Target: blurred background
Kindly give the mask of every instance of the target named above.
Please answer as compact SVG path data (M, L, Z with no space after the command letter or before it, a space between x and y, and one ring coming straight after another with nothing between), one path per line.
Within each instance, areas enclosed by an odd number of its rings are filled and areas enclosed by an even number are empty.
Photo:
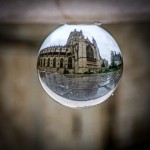
M0 150L72 150L76 149L81 150L98 150L113 149L122 150L138 148L143 149L147 146L150 148L149 144L150 140L150 36L150 0L111 0L86 0L79 1L59 0L34 0L32 1L28 0L24 1L18 0L0 0L0 67L1 71L0 76ZM50 32L59 27L63 23L89 23L102 22L101 26L112 34L120 46L122 50L124 61L124 72L120 83L113 96L106 101L97 106L86 109L72 109L61 105L52 100L45 92L42 88L38 80L36 69L37 56L40 46L45 38Z

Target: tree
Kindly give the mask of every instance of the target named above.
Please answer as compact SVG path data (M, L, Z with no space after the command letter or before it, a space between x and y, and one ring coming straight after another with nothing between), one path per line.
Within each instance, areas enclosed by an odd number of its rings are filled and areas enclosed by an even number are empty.
M105 67L105 64L103 60L102 67Z
M111 51L111 67L113 68L115 66L114 57L114 53L115 52Z

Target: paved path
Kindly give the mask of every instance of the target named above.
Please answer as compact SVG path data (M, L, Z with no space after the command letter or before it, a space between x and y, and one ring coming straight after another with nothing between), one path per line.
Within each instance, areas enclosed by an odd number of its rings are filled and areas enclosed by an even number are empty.
M101 97L105 95L113 89L117 84L119 80L121 75L121 71L115 71L117 72L105 73L97 74L85 76L77 75L72 76L70 75L56 74L46 73L42 72L41 77L42 81L53 91L59 95L65 98L71 99L72 100L83 101L95 99L99 97Z

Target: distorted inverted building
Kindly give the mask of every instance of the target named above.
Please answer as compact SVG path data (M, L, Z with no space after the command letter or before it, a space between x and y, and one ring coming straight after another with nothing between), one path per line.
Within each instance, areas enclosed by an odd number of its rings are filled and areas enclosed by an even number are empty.
M87 38L85 38L81 30L80 31L76 31L76 28L75 30L71 32L68 38L66 45L62 46L59 45L55 46L51 46L44 49L40 51L39 57L38 60L38 69L44 71L54 72L63 73L80 73L91 72L95 73L101 70L101 67L102 59L100 55L98 47L94 38L93 38L92 42Z

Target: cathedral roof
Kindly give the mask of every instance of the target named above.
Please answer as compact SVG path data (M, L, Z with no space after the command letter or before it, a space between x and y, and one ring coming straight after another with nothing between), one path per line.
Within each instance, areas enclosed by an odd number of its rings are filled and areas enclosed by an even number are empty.
M89 41L88 36L85 40L88 44L92 44L90 40Z

